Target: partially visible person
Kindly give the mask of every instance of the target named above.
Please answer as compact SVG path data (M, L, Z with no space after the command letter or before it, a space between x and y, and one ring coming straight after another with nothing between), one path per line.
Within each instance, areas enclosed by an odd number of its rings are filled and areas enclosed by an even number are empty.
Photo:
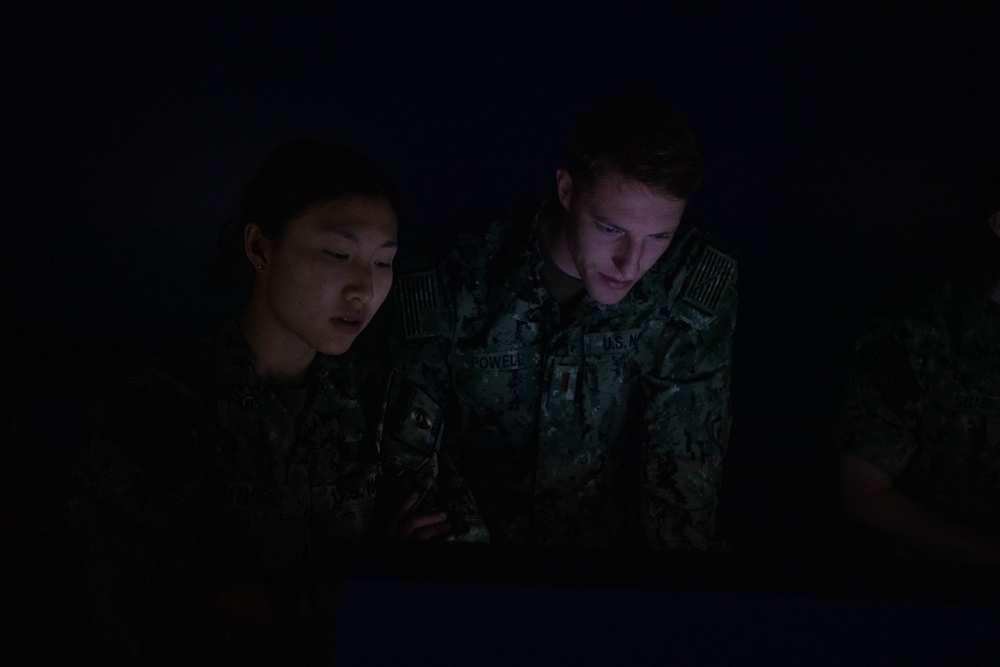
M554 195L539 205L507 211L459 234L427 263L401 271L397 285L399 361L413 379L446 406L445 446L474 492L494 543L598 549L713 549L722 546L715 523L722 466L731 424L729 393L736 308L736 259L726 247L684 217L685 205L701 179L701 156L693 133L677 113L650 95L608 95L583 113L576 124L571 158L555 172Z
M861 531L852 531L858 558L928 562L938 561L1000 565L1000 169L993 169L987 184L987 194L956 279L875 321L859 341L843 418L837 436L841 454L841 493L846 514Z
M175 664L185 659L232 664L323 664L334 611L338 560L347 542L368 538L452 539L476 517L446 516L441 495L461 494L460 480L438 489L440 417L436 404L379 361L347 353L390 292L397 241L396 193L386 177L358 153L320 141L301 141L282 145L269 154L246 188L236 219L241 254L252 284L247 304L213 337L188 349L152 360L123 378L98 420L75 472L71 512L89 556L95 618L109 662ZM422 500L435 495L433 509Z

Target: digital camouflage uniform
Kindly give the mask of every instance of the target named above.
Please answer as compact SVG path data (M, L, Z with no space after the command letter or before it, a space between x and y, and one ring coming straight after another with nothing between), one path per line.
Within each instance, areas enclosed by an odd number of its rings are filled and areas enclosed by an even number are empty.
M244 339L234 320L214 339L190 352L161 359L126 377L94 429L87 452L75 469L72 514L91 558L93 601L98 625L117 658L142 664L157 660L174 665L183 656L260 664L309 662L315 655L309 641L315 641L321 656L331 622L339 547L366 534L381 506L375 499L391 498L382 511L389 512L411 488L432 488L437 474L437 449L441 423L438 407L424 395L377 368L362 368L347 357L317 356L308 388L298 398L283 400L255 374ZM206 611L202 601L230 583L259 585L274 592L273 605L286 625L269 634L225 624ZM312 636L303 636L303 618L312 619Z
M538 242L538 211L511 211L490 221L483 231L458 236L435 262L399 272L396 289L397 322L408 344L397 347L399 364L446 408L445 447L475 494L493 542L598 548L706 548L713 545L721 468L731 423L729 392L732 344L736 313L736 261L698 229L680 231L666 253L617 305L602 305L585 296L571 311L564 314L539 277L544 259Z
M959 286L948 285L888 316L877 319L859 342L839 442L843 450L870 462L891 476L897 490L928 508L975 526L1000 533L1000 307L984 295Z

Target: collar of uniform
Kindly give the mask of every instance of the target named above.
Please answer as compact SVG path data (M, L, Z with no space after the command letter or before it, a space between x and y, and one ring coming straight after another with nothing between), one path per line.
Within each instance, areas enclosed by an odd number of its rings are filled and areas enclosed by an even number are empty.
M232 317L224 325L217 338L217 378L220 382L220 386L243 387L254 387L261 383L252 362L250 348L239 326L238 317ZM335 357L318 353L309 372L309 384L316 378L321 377L325 380L333 380L345 374L338 370L344 367L350 367L352 356L350 351L344 355Z
M558 321L558 305L545 287L540 275L545 258L541 250L540 217L548 202L544 200L536 209L534 215L513 222L508 240L493 259L502 276L499 282L501 288L489 296L490 310L506 313L516 319L528 322Z
M317 383L321 386L332 386L342 390L353 384L351 380L355 375L354 354L353 350L349 350L342 355L334 356L317 353L313 366L310 370L310 383Z
M672 304L680 298L684 285L684 279L697 262L705 241L704 235L694 227L686 226L679 230L669 248L634 287L624 301L629 300L641 302L655 301L662 302L660 295L666 293L666 303Z
M217 383L220 389L239 390L242 394L243 388L252 388L256 386L258 378L251 360L251 354L249 346L239 326L239 318L235 316L226 321L217 338L216 348L216 375Z
M261 428L257 418L262 398L262 388L251 361L250 349L240 329L237 315L227 321L217 335L215 341L215 388L217 396L218 421L226 428L241 433L251 434L260 432Z
M278 414L285 409L275 391L259 378L253 365L249 346L240 329L237 317L232 317L221 329L216 342L216 385L219 403L219 417L222 422L239 431L246 433L259 433L266 429L260 421L264 414ZM302 412L309 412L317 380L324 386L333 383L349 381L350 372L337 372L334 367L344 362L336 358L318 353L309 374L309 388Z

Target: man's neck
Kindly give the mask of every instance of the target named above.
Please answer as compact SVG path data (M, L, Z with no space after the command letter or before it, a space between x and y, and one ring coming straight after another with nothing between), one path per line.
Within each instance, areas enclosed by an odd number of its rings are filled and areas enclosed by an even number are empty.
M565 219L565 212L558 203L552 205L553 200L549 200L539 216L540 235L542 247L548 259L560 270L569 277L580 280L579 273L574 263L569 249Z
M571 260L566 242L564 223L559 211L543 211L540 217L540 249L543 254L543 263L540 276L547 289L560 305L560 309L566 312L578 301L585 291L583 283L580 279ZM561 249L573 272L567 271L556 258Z

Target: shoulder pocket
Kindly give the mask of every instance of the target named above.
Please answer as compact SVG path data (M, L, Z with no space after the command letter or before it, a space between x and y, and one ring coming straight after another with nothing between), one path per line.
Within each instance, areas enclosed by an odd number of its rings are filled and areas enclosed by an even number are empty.
M396 375L390 393L383 430L383 456L386 462L412 469L418 469L436 453L439 446L443 426L441 408L428 395L411 383Z

